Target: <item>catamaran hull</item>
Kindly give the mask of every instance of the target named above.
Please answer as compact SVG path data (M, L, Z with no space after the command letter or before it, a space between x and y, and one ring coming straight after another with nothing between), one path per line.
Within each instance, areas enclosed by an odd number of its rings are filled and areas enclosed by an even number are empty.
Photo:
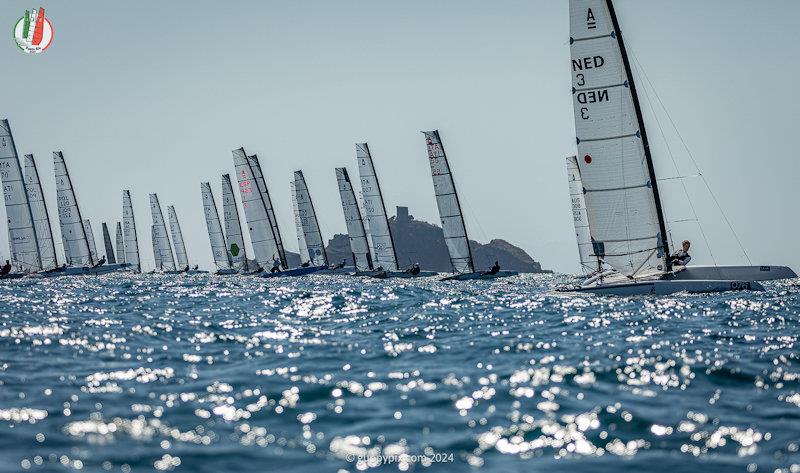
M295 268L277 272L272 273L268 272L264 272L263 274L258 274L262 277L268 278L275 277L292 277L305 275L317 272L328 269L327 266L318 266L316 267L305 267Z
M17 279L22 278L28 275L27 273L9 273L4 275L0 276L0 279Z
M442 281L457 280L481 280L494 279L508 277L518 275L518 272L514 271L498 271L497 273L491 274L481 272L465 273L458 274L446 277L442 279Z
M438 275L439 273L432 271L421 271L416 274L409 273L404 271L363 271L355 273L358 276L366 276L380 279L395 278L414 278L429 277Z
M128 268L132 265L125 263L120 263L116 264L109 264L96 267L68 267L61 270L57 270L37 273L37 276L44 277L72 276L81 275L100 275L123 270Z
M582 287L560 290L560 292L591 293L598 295L626 296L645 295L667 295L680 292L695 293L709 293L733 291L763 291L764 287L758 281L730 280L654 280L626 283L617 283Z
M787 279L797 278L797 274L791 269L785 266L687 266L686 268L674 274L673 280L730 280L753 281L761 281Z

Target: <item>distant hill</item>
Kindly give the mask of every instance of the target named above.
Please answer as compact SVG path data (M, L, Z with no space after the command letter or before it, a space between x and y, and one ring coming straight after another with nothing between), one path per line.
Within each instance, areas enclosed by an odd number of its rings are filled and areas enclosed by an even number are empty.
M396 216L389 219L391 229L398 258L398 264L402 267L407 267L416 262L420 264L423 270L446 272L452 271L448 252L441 227L422 221L416 220L408 212L408 208L398 206ZM470 245L476 270L488 269L497 260L503 269L529 273L550 272L542 269L540 264L523 250L502 239L493 239L487 244L482 244L470 239ZM331 264L346 259L348 264L352 264L352 256L347 235L337 234L328 242L326 249Z

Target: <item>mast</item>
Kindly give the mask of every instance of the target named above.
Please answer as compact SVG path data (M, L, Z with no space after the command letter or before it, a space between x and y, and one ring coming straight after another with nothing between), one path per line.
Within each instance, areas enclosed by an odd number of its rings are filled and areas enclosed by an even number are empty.
M661 244L665 254L666 272L671 271L672 267L669 250L666 226L655 171L641 109L631 68L616 14L614 8L612 0L606 0L606 3L612 23L615 36L619 46L623 63L628 80L630 92L632 97L642 141L648 170L651 182L651 187L654 195L655 205L661 235Z

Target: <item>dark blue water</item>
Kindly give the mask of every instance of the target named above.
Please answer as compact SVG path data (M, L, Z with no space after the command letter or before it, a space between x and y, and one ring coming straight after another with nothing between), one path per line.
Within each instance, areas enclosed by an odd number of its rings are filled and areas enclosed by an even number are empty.
M0 471L133 471L170 470L191 472L336 471L687 471L800 472L800 372L798 356L800 289L796 282L770 284L767 292L629 299L555 295L546 291L566 280L548 276L529 276L494 282L378 281L326 276L286 279L139 276L8 281L0 285Z

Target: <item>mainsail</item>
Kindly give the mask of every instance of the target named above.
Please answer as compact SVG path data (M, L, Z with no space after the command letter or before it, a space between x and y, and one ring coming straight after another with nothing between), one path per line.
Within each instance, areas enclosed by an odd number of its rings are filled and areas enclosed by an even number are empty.
M343 167L335 169L343 211L346 223L351 250L357 270L364 271L373 269L372 260L369 246L367 240L366 232L356 196L346 168Z
M367 143L356 143L356 154L359 170L364 207L374 251L375 265L389 271L398 271L397 259L387 214L379 183L373 164Z
M243 270L248 271L247 257L238 209L229 174L222 174L222 181L223 211L227 249L233 268L238 271Z
M12 253L11 257L15 266L20 266L27 272L37 271L43 269L43 264L37 239L35 224L15 145L8 120L3 119L0 123L0 174L3 187L10 245Z
M308 250L303 229L302 221L297 203L295 183L291 180L290 185L291 198L293 209L293 213L295 221L296 231L298 243L300 262L302 264L310 263L311 259Z
M205 182L201 184L201 189L205 218L214 261L218 269L231 269L232 267L227 249L226 244L213 194L209 183Z
M133 210L131 198L129 190L123 190L123 222L124 248L125 254L124 261L129 264L134 271L141 271L141 267L139 253L138 240L136 231L135 218Z
M116 222L116 258L118 263L124 264L126 263L125 254L125 249L123 235L122 226L120 222Z
M96 242L93 233L92 227L89 219L85 219L83 222L84 229L89 247L90 254L93 262L99 261L99 259L96 246Z
M444 236L454 271L458 273L470 273L474 272L473 260L459 200L449 165L438 130L424 131L436 198Z
M239 186L240 194L255 256L260 266L265 267L272 267L275 260L280 258L273 227L270 220L264 197L256 183L251 163L247 157L243 148L233 150L233 159Z
M282 239L278 226L274 210L269 193L257 155L248 156L256 183L263 198L265 204L275 240L281 264L284 269L288 269L288 264Z
M162 269L166 271L176 271L175 261L166 227L166 225L157 195L158 194L150 193L150 202L153 225L155 229L155 237Z
M151 224L151 236L154 259L155 270L163 270L163 263L160 246L159 245L159 238L157 234L157 229L155 224Z
M91 253L85 227L62 152L57 151L53 153L54 158L55 176L57 191L57 199L59 218L67 264L73 266L92 266L95 261Z
M582 271L586 274L592 273L600 269L601 264L598 258L594 256L589 227L584 195L584 191L576 156L571 156L566 158L567 173L572 211L575 231Z
M32 153L25 156L25 182L33 219L43 269L51 269L58 266L57 257L50 219L37 167Z
M180 269L188 268L189 264L185 245L180 225L178 219L176 211L173 205L168 205L168 216L171 235L176 257L177 263Z
M632 276L670 270L665 222L658 194L658 188L638 99L620 29L610 0L570 0L570 35L574 112L578 157L577 161L583 185L594 254L622 274Z
M294 179L295 195L309 256L313 266L328 266L328 261L319 225L312 201L302 171L294 171Z
M102 222L102 228L105 250L105 254L108 264L116 264L116 260L113 246L109 231L106 222Z

